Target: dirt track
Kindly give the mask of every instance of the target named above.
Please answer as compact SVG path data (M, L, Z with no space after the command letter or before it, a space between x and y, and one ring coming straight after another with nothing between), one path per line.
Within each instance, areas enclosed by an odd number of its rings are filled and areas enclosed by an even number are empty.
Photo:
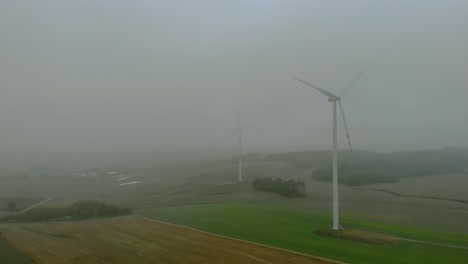
M137 263L144 264L149 263L260 263L292 263L303 264L340 263L315 257L215 235L183 227L158 222L138 216L127 216L115 218L72 222L64 222L33 224L22 224L0 225L0 230L5 238L21 250L29 255L38 263L56 264L69 263Z

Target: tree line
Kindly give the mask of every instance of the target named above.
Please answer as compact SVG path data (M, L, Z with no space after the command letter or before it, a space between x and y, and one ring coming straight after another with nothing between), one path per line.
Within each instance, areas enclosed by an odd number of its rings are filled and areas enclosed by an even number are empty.
M303 181L291 179L292 180L285 180L281 178L274 178L276 179L268 178L258 178L253 181L252 186L255 191L263 191L275 193L288 197L302 197L306 196L305 191L306 187Z
M125 215L133 213L133 210L129 208L121 208L115 205L110 205L102 202L91 200L76 201L72 206L65 208L35 208L20 214L6 216L0 219L1 222L29 222L42 221L55 220L78 219L84 219L96 217L107 217L121 215Z

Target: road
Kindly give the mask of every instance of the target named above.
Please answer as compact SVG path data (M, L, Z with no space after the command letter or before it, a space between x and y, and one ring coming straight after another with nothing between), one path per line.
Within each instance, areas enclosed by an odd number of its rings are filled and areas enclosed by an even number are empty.
M31 209L44 204L56 198L47 198L47 199L33 205L19 212L17 212L13 215L18 215L26 212L30 210Z

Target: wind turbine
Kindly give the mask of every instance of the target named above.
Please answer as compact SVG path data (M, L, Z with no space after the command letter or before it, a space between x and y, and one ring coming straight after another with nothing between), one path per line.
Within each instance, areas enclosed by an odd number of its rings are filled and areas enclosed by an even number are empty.
M238 135L238 181L241 182L243 181L243 158L242 160L243 152L243 132L244 128L253 128L259 130L261 130L260 129L256 127L242 122L239 113L239 109L237 112L237 128L232 135L229 140L230 142L234 136Z
M243 151L242 146L242 139L243 125L240 119L239 113L239 109L237 112L237 128L230 138L229 141L237 134L238 136L238 181L241 182L243 181L242 168L243 164L242 163L242 155Z
M338 187L338 181L337 158L337 101L341 112L350 150L352 151L350 139L346 121L344 112L343 108L341 104L341 100L342 96L346 93L354 82L362 75L363 71L361 71L345 88L342 93L338 96L319 87L297 78L293 77L296 80L319 91L328 97L328 101L333 103L333 150L332 148L333 182L332 186L333 192L333 223L332 230L338 230L342 229L339 223L339 210Z

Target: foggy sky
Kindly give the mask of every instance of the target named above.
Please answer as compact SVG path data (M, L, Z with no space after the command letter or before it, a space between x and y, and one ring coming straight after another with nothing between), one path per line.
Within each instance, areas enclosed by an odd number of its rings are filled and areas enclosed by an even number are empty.
M398 1L273 1L262 0L226 1L85 1L50 1L0 0L0 125L0 151L3 155L27 153L44 153L56 151L141 149L164 146L202 146L211 144L235 148L236 141L227 142L236 127L236 108L240 108L241 122L259 129L246 128L245 141L246 146L292 146L307 149L328 149L331 145L331 126L332 108L323 95L291 79L296 76L339 94L349 81L365 67L366 72L342 99L354 148L384 151L468 146L468 1L430 1L426 0ZM339 148L347 147L340 119Z

